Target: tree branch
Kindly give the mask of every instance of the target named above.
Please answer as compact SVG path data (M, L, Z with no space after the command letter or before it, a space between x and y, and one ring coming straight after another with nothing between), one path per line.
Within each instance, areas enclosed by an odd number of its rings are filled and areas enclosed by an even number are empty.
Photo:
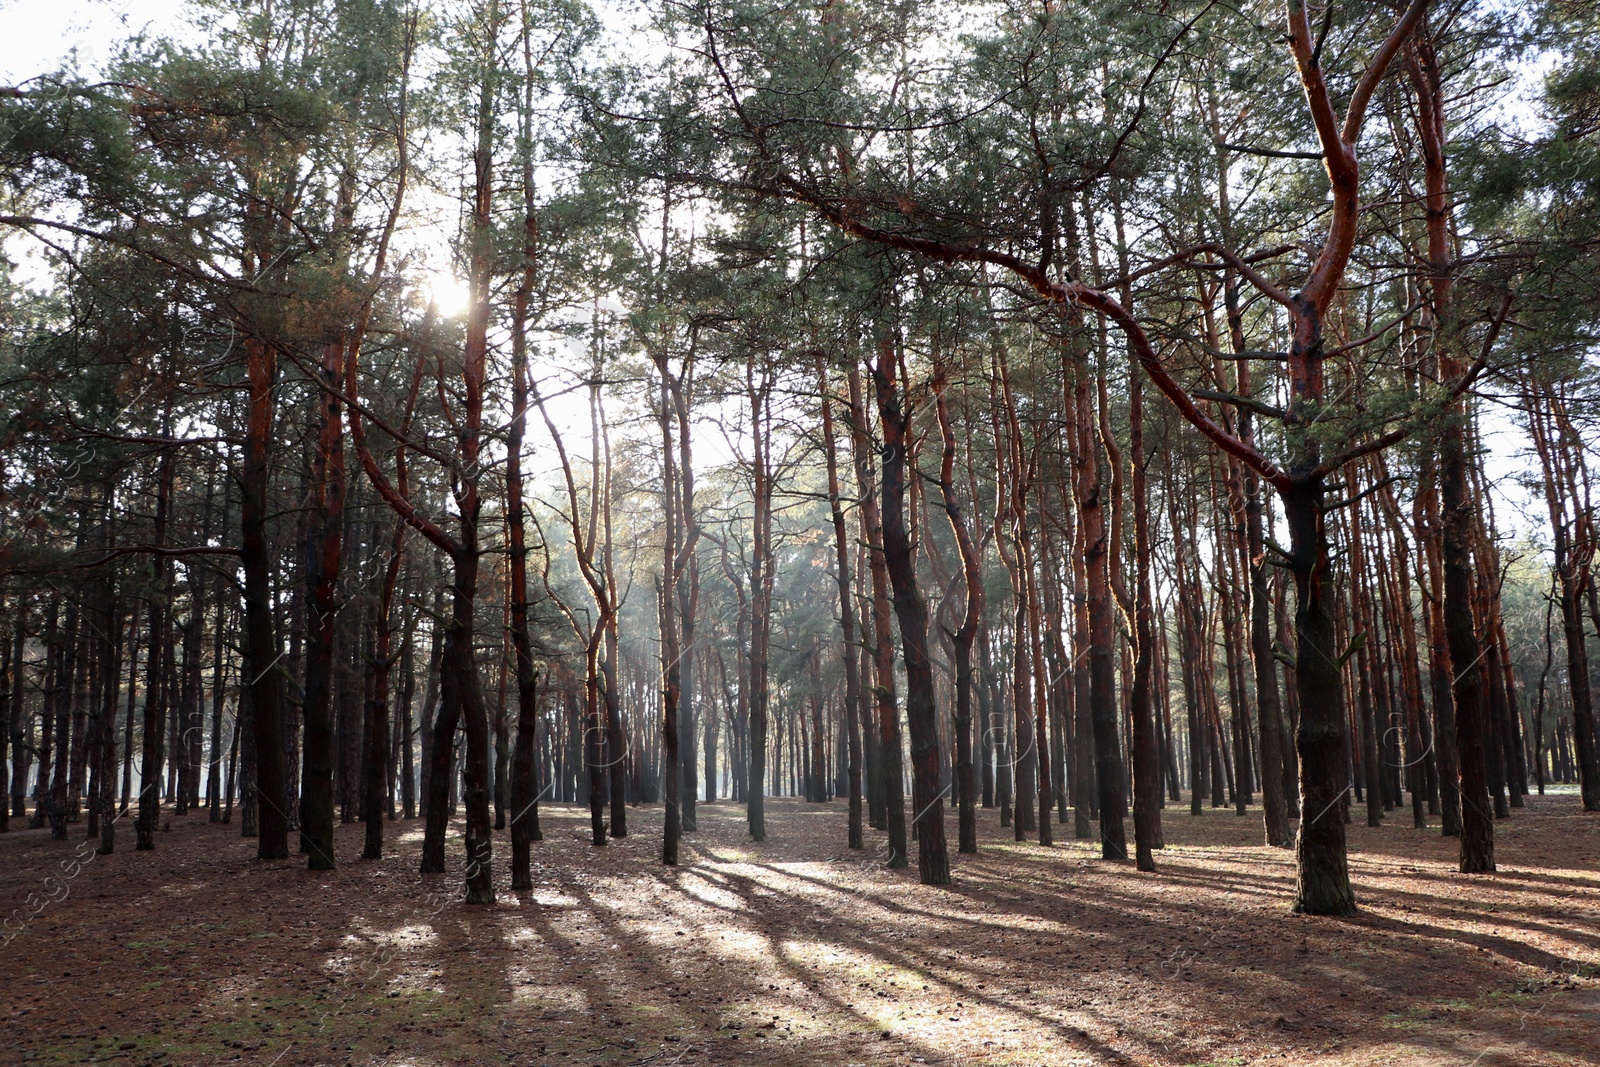
M1478 358L1448 390L1440 400L1442 404L1451 404L1467 392L1486 367L1493 346L1506 320L1513 303L1513 294L1506 292L1500 306L1491 318ZM1425 420L1410 420L1395 429L1352 448L1317 468L1318 475L1325 476L1348 463L1380 451L1403 440L1418 430Z
M1414 0L1401 16L1388 37L1373 57L1353 93L1348 106L1341 137L1345 144L1353 146L1359 137L1368 103L1401 46L1427 10L1429 0Z
M1195 389L1190 392L1195 397L1245 408L1272 419L1282 419L1286 414L1283 410L1254 399L1229 392L1211 390Z
M81 565L86 569L98 567L122 557L130 555L151 555L166 558L177 558L197 556L215 556L220 555L237 556L241 554L240 549L231 547L217 546L165 547L152 545L135 545L114 549L101 557Z
M1214 143L1219 147L1244 154L1273 158L1294 159L1311 159L1320 160L1324 157L1321 151L1302 151L1255 148L1218 140Z

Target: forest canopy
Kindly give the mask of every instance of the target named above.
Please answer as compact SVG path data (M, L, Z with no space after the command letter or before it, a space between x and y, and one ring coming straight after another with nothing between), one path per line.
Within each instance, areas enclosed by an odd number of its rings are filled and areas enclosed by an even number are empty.
M138 35L0 91L0 822L153 850L169 814L237 823L260 857L335 869L335 825L362 822L365 858L381 858L398 819L423 819L420 873L456 872L469 905L530 888L532 857L626 838L637 806L660 806L660 862L687 865L699 804L740 803L752 842L768 838L767 797L842 800L837 836L934 886L954 882L991 823L1022 840L1091 839L1104 860L1161 876L1162 823L1230 805L1295 859L1285 905L1314 916L1355 913L1346 824L1395 820L1456 841L1461 873L1495 872L1495 831L1537 794L1600 812L1594 701L1600 618L1590 466L1600 405L1600 15L1588 2L980 3L652 1L624 8L561 0L192 2L183 33ZM581 808L589 844L541 841L540 809Z

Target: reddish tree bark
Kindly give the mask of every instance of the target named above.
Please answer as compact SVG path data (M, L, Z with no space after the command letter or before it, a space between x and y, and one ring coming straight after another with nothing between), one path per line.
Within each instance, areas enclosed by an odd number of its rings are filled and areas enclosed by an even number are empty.
M1446 417L1438 444L1438 477L1443 516L1444 628L1451 660L1462 822L1460 868L1463 873L1495 870L1493 824L1487 791L1484 742L1488 711L1480 673L1480 643L1474 627L1470 546L1474 517L1469 496L1465 439L1466 404L1457 400ZM1419 13L1422 29L1411 37L1409 52L1412 84L1418 95L1418 128L1425 164L1429 272L1427 282L1435 352L1441 374L1448 380L1460 379L1467 372L1448 339L1439 337L1450 326L1452 274L1449 225L1451 212L1446 181L1443 101L1437 62L1425 20Z

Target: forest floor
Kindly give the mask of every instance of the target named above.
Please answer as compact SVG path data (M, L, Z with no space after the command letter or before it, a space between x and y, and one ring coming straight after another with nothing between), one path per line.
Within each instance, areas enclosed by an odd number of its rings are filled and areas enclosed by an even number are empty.
M677 870L658 865L660 808L629 809L630 836L598 851L588 844L583 811L547 805L530 894L509 891L508 840L496 834L499 904L490 910L458 904L461 843L451 840L452 875L418 876L421 822L393 822L384 860L360 861L361 826L339 827L337 872L305 872L298 861L259 863L235 826L207 825L205 814L173 819L152 853L132 851L132 825L120 824L117 854L71 863L88 849L32 829L0 835L0 911L25 927L0 949L0 1064L89 1064L426 1067L465 1065L787 1065L1350 1064L1600 1065L1600 820L1569 795L1536 798L1498 827L1498 876L1456 874L1453 842L1412 829L1405 810L1380 829L1351 826L1352 872L1361 910L1352 920L1291 916L1292 854L1260 846L1260 814L1168 807L1157 875L1099 861L1088 843L1016 844L982 811L980 854L955 857L954 886L934 889L843 845L845 806L770 800L768 842L749 842L741 805L704 805Z

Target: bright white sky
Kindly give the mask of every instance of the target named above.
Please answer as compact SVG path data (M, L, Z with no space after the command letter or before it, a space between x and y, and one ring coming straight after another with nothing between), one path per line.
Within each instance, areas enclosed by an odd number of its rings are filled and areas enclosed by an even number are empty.
M75 52L85 71L95 70L109 57L116 43L143 32L155 35L180 32L183 26L179 0L0 0L0 78L7 86L60 68L65 58Z

